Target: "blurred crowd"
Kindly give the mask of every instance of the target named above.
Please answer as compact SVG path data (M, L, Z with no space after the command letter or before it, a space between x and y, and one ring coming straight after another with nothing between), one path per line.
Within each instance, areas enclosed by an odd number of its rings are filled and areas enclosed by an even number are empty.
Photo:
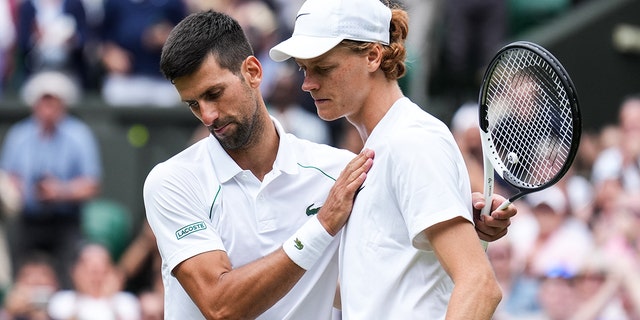
M26 80L35 73L47 70L61 71L71 77L81 88L83 93L96 94L109 106L148 106L171 107L180 103L171 85L160 75L158 65L161 48L172 27L186 15L195 11L211 9L228 13L237 18L249 37L257 56L265 66L264 94L267 98L273 90L282 64L272 62L266 55L269 48L291 33L296 13L303 0L138 0L5 0L0 3L0 97L18 92ZM567 12L580 3L589 0L547 0L534 2L523 0L382 0L407 7L412 14L409 40L409 75L405 81L405 89L420 106L427 102L430 88L447 87L453 94L465 94L470 87L475 91L477 79L487 61L506 38L517 34ZM308 102L299 99L308 110Z
M513 218L507 236L489 245L487 252L503 289L504 296L495 319L566 319L577 320L588 319L611 320L640 319L640 198L640 94L631 94L622 98L618 110L618 122L610 125L597 132L583 132L579 149L573 164L564 177L553 186L530 194L515 201L519 213ZM477 119L478 112L477 103L467 103L460 107L452 119L451 127L465 158L474 190L483 191L482 154ZM508 196L516 194L514 190L502 181L496 185L496 192Z
M30 116L14 124L0 142L0 319L162 319L163 297L158 253L153 235L145 222L122 250L115 250L109 241L97 241L87 235L85 204L99 197L102 169L100 150L91 128L70 113L72 107L81 108L86 96L97 95L106 107L177 107L182 106L172 84L162 77L158 68L161 48L172 27L191 12L210 9L229 13L241 23L265 71L261 89L270 111L289 132L306 139L357 151L363 146L355 131L346 121L324 122L318 118L309 95L300 90L302 76L294 63L274 63L267 55L270 48L290 34L301 0L0 0L0 98L16 97L32 110ZM620 98L618 122L595 132L583 132L579 153L570 171L554 186L516 201L519 210L505 238L490 244L487 253L503 286L504 298L494 319L595 319L610 320L640 319L640 240L640 95ZM420 105L428 106L432 94L451 94L451 109L457 109L449 124L464 155L474 191L483 191L482 157L477 125L477 106L474 102L484 67L496 50L511 36L571 10L580 1L560 0L395 0L412 14L407 77L401 80L404 92ZM506 195L513 194L506 184L497 184L496 192ZM193 140L208 135L207 131L197 127Z

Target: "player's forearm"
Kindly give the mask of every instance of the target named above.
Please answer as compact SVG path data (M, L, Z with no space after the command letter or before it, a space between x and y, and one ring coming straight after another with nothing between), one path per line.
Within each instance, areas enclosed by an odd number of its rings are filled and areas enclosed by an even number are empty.
M454 288L447 309L446 319L450 320L457 319L491 319L494 312L502 297L502 293L490 263L473 229L473 225L463 218L455 218L448 221L437 224L425 230L425 234L441 264L454 283Z
M323 255L334 239L324 228L316 217L312 217L293 235L283 244L282 248L264 258L232 271L221 273L217 284L226 287L223 303L233 303L239 305L235 312L252 311L247 316L251 317L259 315L283 297L297 282L307 269L312 268Z
M305 270L294 263L280 248L275 252L261 259L241 267L222 274L216 282L215 287L211 292L210 298L198 305L204 304L205 307L201 309L207 319L253 319L266 311L287 294L304 274Z
M502 298L502 293L500 288L492 276L478 278L473 281L466 281L462 283L456 283L455 287L448 306L446 320L463 319L476 319L480 320L484 319L488 320L492 318L498 305Z
M254 318L266 311L290 291L307 270L311 268L325 255L328 248L334 244L335 237L331 236L318 220L316 215L307 220L278 250L264 257L237 268L233 267L226 252L218 250L204 252L188 259L179 264L173 269L173 273L192 300L207 319L237 319Z

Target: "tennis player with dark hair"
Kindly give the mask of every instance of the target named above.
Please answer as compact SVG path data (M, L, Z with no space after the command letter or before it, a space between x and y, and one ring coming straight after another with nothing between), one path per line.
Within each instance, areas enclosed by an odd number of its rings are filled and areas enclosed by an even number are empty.
M366 148L358 156L347 151L299 139L283 131L282 126L268 114L259 87L262 77L262 68L237 22L225 14L210 11L191 14L175 27L163 49L160 69L174 84L182 99L194 114L210 131L210 135L152 169L144 184L144 198L147 218L156 237L162 260L162 272L165 291L165 318L170 319L241 319L248 318L271 319L330 319L338 277L338 247L341 229L349 217L354 199L372 165L374 152ZM490 241L502 237L506 232L510 217L516 214L515 208L498 211L477 226L480 237ZM478 210L485 205L479 192L474 199ZM497 207L501 202L496 200L491 207Z
M490 263L474 229L469 178L463 158L448 127L404 96L397 80L405 74L405 41L408 30L408 13L400 8L391 9L378 0L307 0L299 10L292 37L271 48L270 55L277 62L293 57L305 74L302 89L310 93L315 102L319 116L327 121L344 117L357 128L367 148L376 151L374 164L368 173L364 187L355 200L352 213L343 231L340 247L340 286L343 319L491 319L502 295Z

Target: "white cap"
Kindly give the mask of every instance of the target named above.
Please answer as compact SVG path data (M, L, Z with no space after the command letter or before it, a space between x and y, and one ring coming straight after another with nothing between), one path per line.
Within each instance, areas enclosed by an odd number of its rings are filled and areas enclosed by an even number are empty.
M75 104L79 98L80 92L78 86L66 75L62 73L54 71L44 71L36 74L27 81L22 89L21 95L24 102L31 107L41 98L46 95L50 95L61 99L66 106L71 106Z
M377 42L388 45L390 36L391 9L379 0L307 0L298 11L292 37L282 42L271 49L269 55L274 61L283 61L291 57L303 59L309 59L317 57L329 51L345 39L366 42Z
M537 207L541 205L546 205L550 207L556 214L565 214L567 209L567 200L565 195L561 189L556 186L552 186L550 187L530 194L526 196L526 199L529 204L533 208Z

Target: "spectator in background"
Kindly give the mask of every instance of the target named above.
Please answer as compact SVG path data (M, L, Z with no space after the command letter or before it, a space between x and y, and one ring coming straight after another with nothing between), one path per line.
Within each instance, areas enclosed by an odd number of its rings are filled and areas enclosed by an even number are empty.
M625 191L640 191L640 94L634 94L624 98L620 106L618 113L618 122L621 136L619 138L620 143L604 150L597 157L593 166L593 170L591 175L592 181L596 188L596 192L601 192L610 187L610 184L620 184Z
M137 295L139 301L141 314L141 320L162 320L164 317L164 289L162 281L162 259L158 250L155 236L148 223L145 218L138 234L129 245L121 256L117 264L124 285L124 289Z
M101 58L106 74L102 86L102 96L105 102L112 106L144 106L173 107L180 104L180 100L172 85L164 79L158 69L162 47L170 31L187 13L186 4L181 0L150 1L115 0L105 0L104 18L102 26L102 36L103 40Z
M487 249L487 255L495 272L498 281L502 290L503 297L494 314L493 319L496 320L510 320L511 316L507 311L510 300L510 295L512 284L513 286L515 272L514 268L513 249L509 235L506 236L491 243Z
M591 173L591 180L595 194L592 214L589 220L596 238L600 241L611 241L611 237L622 241L617 241L618 246L626 242L625 237L616 236L615 232L627 235L637 231L626 227L620 230L621 226L629 225L624 220L629 220L621 201L632 195L637 195L640 190L640 170L638 166L640 162L640 124L640 95L634 94L623 98L618 114L618 125L610 125L603 128L600 133L600 143L603 147L596 157Z
M17 214L21 211L22 201L22 197L16 182L9 174L1 170L0 171L0 296L11 284L13 275L12 272L12 259L8 245L6 227L8 221L14 219Z
M275 94L276 86L276 82L283 71L279 71L287 67L268 58L268 50L277 43L279 39L277 18L273 10L264 1L256 0L250 0L248 1L239 1L228 9L229 15L238 21L245 33L254 51L254 55L260 60L263 70L263 80L260 86L262 92L265 97ZM294 101L300 102L302 95L299 94L295 95L290 93L298 91L289 91L289 94ZM301 82L296 84L300 86Z
M574 283L576 278L576 274L562 267L555 267L545 271L540 276L540 286L537 294L537 298L540 304L540 309L531 316L524 318L531 320L569 320L580 304L578 295L574 287Z
M469 101L460 106L453 116L450 124L451 130L465 161L466 166L469 173L472 191L484 192L484 180L483 157L479 124L479 114L478 103ZM503 193L503 191L495 191L498 193Z
M571 320L631 320L635 317L629 317L625 308L625 299L630 297L629 293L636 292L640 289L639 276L635 268L625 256L617 257L606 253L600 248L593 251L587 258L578 272L574 280L575 293L579 301L579 305L575 307ZM640 308L636 308L628 314L639 314ZM628 292L626 288L633 289Z
M162 291L158 292L156 291L149 290L141 292L138 296L141 312L141 320L160 320L164 319L164 297Z
M0 169L5 170L18 185L24 201L21 211L11 229L10 242L14 259L19 259L35 250L41 250L57 258L57 269L65 286L69 284L65 277L65 268L77 243L81 239L80 218L81 207L84 202L96 196L100 189L101 168L100 155L96 139L87 124L68 113L68 108L77 102L80 92L71 79L59 72L49 71L36 75L27 82L22 91L22 98L31 108L31 115L11 126L4 140L0 156Z
M0 101L2 98L5 87L5 81L10 64L12 50L16 36L16 31L12 10L13 0L0 1Z
M274 87L270 94L265 99L270 113L281 123L286 132L291 133L298 137L319 143L327 144L331 144L331 137L327 123L318 117L318 115L307 110L302 107L299 102L299 96L304 93L298 89L302 82L301 73L296 72L293 65L289 63L281 63L285 67L280 69L276 76Z
M627 192L619 192L612 203L610 211L601 211L597 217L593 222L593 232L599 248L606 252L606 259L623 259L635 262L636 267L640 266L640 260L637 259L640 255L640 233L637 231L640 230L640 191L635 193Z
M17 23L17 52L19 59L19 70L25 79L40 71L54 70L66 73L80 84L85 84L83 50L88 32L84 7L81 0L25 0L19 2Z
M137 320L141 318L139 301L134 294L122 290L122 280L116 269L108 250L102 245L89 243L81 247L70 274L73 280L73 290L63 290L55 293L50 300L48 311L52 318L57 319L96 320Z
M550 272L563 272L562 276L567 275L572 276L576 274L585 259L592 251L595 245L592 233L584 222L576 218L569 213L568 201L564 193L556 186L551 187L530 194L525 197L520 207L529 207L531 211L522 210L512 225L510 234L514 248L515 269L517 273L511 292L507 310L510 314L520 316L525 314L541 312L541 306L538 302L541 277L548 276L554 278L559 275L550 276Z
M47 307L51 297L59 288L59 280L54 269L51 257L42 253L38 252L29 255L25 260L21 261L19 266L14 284L5 299L5 305L4 309L0 314L0 319L13 320L47 320L52 319L48 316Z
M123 276L123 280L128 287L124 287L135 293L138 293L145 290L150 290L157 291L159 281L161 281L161 257L158 250L155 236L152 231L148 223L145 218L137 235L130 243L119 258L117 265L119 270ZM162 288L161 282L159 285Z

